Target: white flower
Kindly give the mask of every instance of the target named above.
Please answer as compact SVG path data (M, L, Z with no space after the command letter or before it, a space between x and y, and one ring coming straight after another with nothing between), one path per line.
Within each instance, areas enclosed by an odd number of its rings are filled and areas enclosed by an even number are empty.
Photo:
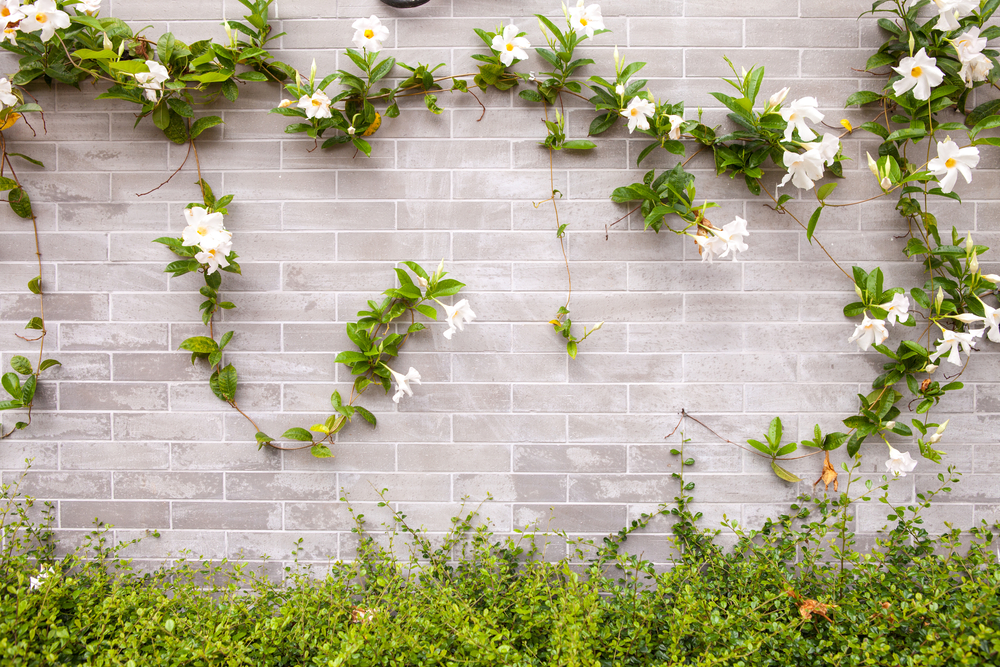
M886 322L890 324L900 323L908 319L908 311L910 304L909 300L903 293L896 293L890 302L880 305L879 308L887 311Z
M302 96L298 102L297 107L305 110L307 119L315 118L331 118L332 114L331 109L331 100L322 90L318 90L311 96Z
M856 328L854 334L850 337L848 342L857 342L858 347L863 351L867 351L872 344L879 345L888 337L888 333L884 325L884 321L870 318L865 314L862 322Z
M211 234L224 230L223 215L217 212L208 214L206 209L202 207L190 207L183 211L187 224L182 233L182 246L201 246Z
M231 251L232 242L226 243L214 248L203 249L203 251L196 254L195 258L199 263L208 265L209 268L206 274L210 275L215 272L220 268L224 268L230 266L227 257Z
M637 127L642 130L649 130L648 118L655 114L655 105L649 101L639 97L633 97L625 109L620 112L622 116L628 118L628 127L630 135Z
M695 242L699 247L699 251L703 261L713 262L714 258L722 255L728 249L725 240L714 234L710 233L706 235L698 235L694 237Z
M38 0L33 4L22 7L26 16L19 25L20 30L27 33L41 30L41 38L44 43L50 40L55 33L56 29L64 29L70 27L70 19L68 14L58 9L55 0Z
M16 27L9 27L9 26L3 29L3 33L0 37L0 42L4 41L8 41L12 44L16 45L17 43L16 38L19 31Z
M786 98L789 92L789 87L784 87L776 93L771 96L768 101L768 107L775 107L781 104Z
M599 5L593 4L584 7L584 0L579 0L577 6L569 9L569 22L571 27L578 32L584 32L589 38L593 38L595 30L604 30L605 28Z
M451 339L455 330L464 331L464 323L470 322L474 320L476 316L471 309L467 300L463 299L453 306L444 305L447 316L449 329L443 333L446 339Z
M987 336L990 340L996 343L1000 343L1000 309L995 309L983 303L985 314L985 323L989 330Z
M389 37L389 31L387 27L382 24L378 17L373 14L367 19L362 18L355 21L351 26L356 30L352 40L356 48L360 49L364 49L371 52L377 52L381 50L383 41Z
M980 158L978 148L970 146L961 149L955 142L949 140L945 142L937 142L938 156L928 162L928 169L936 176L945 176L939 179L942 191L946 193L952 192L959 173L963 176L967 183L971 183L972 176L971 169L977 166Z
M679 140L681 135L681 125L684 121L683 117L676 115L668 115L668 119L671 123L671 127L668 135L671 140Z
M101 0L80 0L78 4L70 6L79 13L83 13L89 16L94 16L99 13L100 10Z
M912 89L915 98L919 100L927 100L930 96L931 89L943 82L944 74L936 65L936 59L928 56L923 47L912 57L907 57L902 59L899 66L892 69L904 77L893 84L894 93L899 96Z
M39 570L39 577L29 577L29 588L32 590L40 589L47 578L55 574L54 568L50 566L50 567L44 570Z
M958 21L960 14L969 14L975 9L979 9L979 0L934 0L939 10L939 19L934 28L943 31L950 31L959 29L960 25Z
M824 133L821 141L804 144L804 147L808 150L817 150L825 165L832 166L836 161L836 156L840 150L841 146L840 140L834 135Z
M409 383L414 382L421 385L421 377L418 371L411 367L405 375L399 373L386 366L397 385L397 391L393 397L393 401L398 404L401 397L405 394L412 397L413 393Z
M889 445L889 452L890 458L885 464L888 472L892 473L898 477L905 477L907 472L911 472L917 465L917 461L913 460L908 452L901 453Z
M514 60L524 60L529 57L525 50L530 47L530 42L524 37L518 37L519 30L515 25L510 24L503 29L502 33L495 36L492 41L491 47L500 54L500 59L503 64L508 67L512 65Z
M976 54L971 58L963 62L959 75L965 83L967 87L972 87L974 82L985 81L993 65L992 61L983 54Z
M789 172L782 180L778 187L782 187L790 180L798 189L810 190L814 185L814 181L823 177L824 167L824 160L818 149L811 149L801 154L785 151L783 159L784 163Z
M954 39L953 44L959 56L959 58L963 63L977 55L986 47L988 39L980 37L980 29L975 26L970 26L963 34Z
M741 217L737 216L732 222L725 224L721 230L715 233L716 237L722 241L725 245L724 251L717 256L721 257L725 257L732 251L732 260L736 262L736 258L737 253L747 251L748 245L743 242L743 237L749 236L746 226L748 222Z
M150 60L144 61L149 72L140 72L133 74L136 80L144 90L144 95L150 102L156 102L158 95L157 91L162 90L162 84L169 79L169 73L165 67L156 61Z
M795 100L786 108L780 110L779 114L788 123L784 133L784 141L791 141L794 130L798 129L800 138L804 141L811 141L817 136L806 124L806 119L817 123L823 121L824 115L817 110L818 102L815 97L810 96Z
M942 339L938 341L936 351L928 356L930 362L936 362L940 357L947 353L947 361L956 366L961 366L962 362L959 350L963 351L967 354L971 354L971 347L975 339L982 335L983 330L975 330L965 333L948 330L944 330Z
M11 24L15 24L26 17L20 5L20 0L0 0L0 24L6 27Z
M0 109L6 106L10 107L19 104L19 100L13 93L10 81L6 78L0 78L0 104L1 102Z

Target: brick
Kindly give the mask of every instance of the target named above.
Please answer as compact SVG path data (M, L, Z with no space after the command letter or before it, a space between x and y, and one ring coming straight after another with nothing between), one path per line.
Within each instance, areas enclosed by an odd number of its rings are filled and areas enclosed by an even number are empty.
M176 501L171 503L170 514L173 528L184 530L232 530L243 531L266 530L280 530L282 526L282 508L280 503L272 502L210 502Z

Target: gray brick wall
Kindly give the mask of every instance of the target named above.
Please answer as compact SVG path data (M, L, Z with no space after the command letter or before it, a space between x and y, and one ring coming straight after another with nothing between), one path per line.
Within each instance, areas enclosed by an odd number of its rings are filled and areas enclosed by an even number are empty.
M494 500L483 507L500 532L531 523L595 537L675 497L678 434L666 441L683 407L730 440L759 436L772 416L780 414L791 437L806 438L817 421L827 429L851 412L882 361L847 342L854 325L840 313L852 289L796 226L726 179L715 179L708 155L694 158L700 193L750 221L750 249L739 263L701 264L693 244L642 230L641 219L604 231L628 209L609 202L610 190L674 161L657 154L640 171L632 167L642 142L617 129L589 155L557 154L554 176L574 270L573 320L608 323L571 361L547 323L564 299L565 281L551 208L532 206L550 192L541 113L512 94L485 94L486 115L470 97L442 95L443 115L431 116L416 102L382 125L370 160L345 150L308 152L311 143L283 134L284 119L266 112L283 98L277 85L247 85L238 104L218 107L226 122L200 140L203 170L217 192L238 197L227 220L245 275L224 281L238 307L223 324L237 332L230 349L244 381L239 399L268 433L316 420L334 388L344 390L351 378L332 359L348 343L343 324L366 298L388 286L393 262L411 259L435 265L443 256L480 318L448 343L437 325L409 343L399 365L419 367L426 382L398 406L374 393L364 403L379 415L379 429L356 426L342 433L331 460L256 449L252 429L209 392L203 367L192 367L177 344L199 332L197 281L162 273L170 253L150 240L181 231L183 206L197 195L190 166L168 185L141 199L181 163L186 149L169 144L148 121L133 130L133 112L119 103L94 100L96 89L33 88L46 112L47 135L16 134L16 148L44 160L46 168L20 168L39 215L52 355L65 364L47 376L31 431L0 443L3 482L17 477L26 456L35 459L23 491L56 503L59 535L76 545L94 517L113 525L120 540L160 530L130 552L152 562L172 554L290 558L294 540L305 538L305 559L350 558L355 544L343 493L377 524L387 514L374 505L380 487L417 524L444 531L463 497ZM873 82L856 70L882 39L870 19L857 20L868 0L606 0L601 3L610 29L583 50L607 71L615 44L629 60L645 60L654 94L704 108L708 120L725 121L709 91L724 90L725 54L743 66L767 65L766 94L788 85L794 97L816 95L834 126L841 117L863 122L865 113L840 109L848 94ZM391 29L386 51L407 62L447 62L450 74L471 71L477 40L471 30L512 19L540 43L534 12L559 15L556 0L434 0L419 9L398 12L372 0L276 0L282 59L304 70L315 56L322 72L345 66L352 19L376 12ZM966 375L967 390L944 404L940 419L952 416L944 448L965 477L953 494L929 515L931 526L997 518L1000 508L1000 348L986 343ZM708 525L723 515L758 524L811 486L778 481L762 461L687 423L697 501ZM818 235L840 261L884 268L891 284L915 284L920 268L900 254L905 226L888 201L826 212ZM29 348L14 337L37 306L23 286L34 275L28 226L7 212L0 214L0 347L4 362ZM189 40L222 36L219 17L241 14L235 0L104 0L111 15ZM938 218L975 232L978 242L1000 247L996 151L985 156L961 206L946 204ZM860 133L844 138L848 179L836 194L845 199L871 190L863 155L877 146ZM903 502L935 484L938 467L921 458L915 474L893 483L892 498ZM657 520L639 546L649 557L667 559L666 521ZM583 136L593 113L570 102L570 132ZM865 445L865 475L882 471L885 446ZM859 529L871 533L883 524L879 507L859 512ZM817 457L789 465L811 483L820 473ZM811 194L795 210L809 213ZM519 68L543 70L535 59Z

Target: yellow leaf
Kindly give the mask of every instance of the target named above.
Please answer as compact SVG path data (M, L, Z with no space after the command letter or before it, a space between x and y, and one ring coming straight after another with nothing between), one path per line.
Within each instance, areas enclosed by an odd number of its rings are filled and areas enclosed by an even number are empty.
M832 465L829 456L829 452L826 452L821 478L814 483L814 487L822 481L824 484L824 490L828 490L829 484L832 482L834 486L834 492L838 491L838 473Z
M379 129L381 122L382 116L376 111L375 119L371 124L365 131L362 136L369 136L375 133Z
M0 127L0 131L7 130L15 124L17 120L21 118L21 115L16 113L11 113L6 119Z
M853 132L853 127L849 120L847 119L843 119L840 121L842 126L849 132Z
M324 424L315 424L308 429L312 431L324 433L329 433L329 431Z

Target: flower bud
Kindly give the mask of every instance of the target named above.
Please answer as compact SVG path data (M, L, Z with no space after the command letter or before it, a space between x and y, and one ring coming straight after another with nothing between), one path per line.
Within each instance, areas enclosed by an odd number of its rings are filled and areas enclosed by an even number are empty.
M935 311L939 312L944 299L943 289L939 287L938 291L935 298L934 307Z
M317 69L316 61L314 58L312 61L309 80L311 87L314 81Z
M893 421L889 421L884 424L884 428L890 430L894 428L897 422Z
M616 72L618 68L620 63L620 56L618 48L616 44L613 54L614 61L616 66Z
M938 426L935 432L928 441L929 444L935 444L941 440L941 437L947 426L950 420L950 419Z
M892 182L888 176L884 176L880 182L880 186L885 190L887 190L892 187Z
M427 280L424 278L420 276L418 276L417 281L418 285L425 290L427 289L429 285Z
M620 84L618 84L615 89L617 95L621 97L623 97L625 93L625 89L624 85Z
M222 24L227 35L228 39L231 45L233 42L233 33L228 21L223 21Z
M789 87L784 87L776 93L769 98L768 105L772 107L775 107L781 104L786 98L789 92Z
M113 50L113 44L106 32L103 35L103 48L107 50Z
M593 326L591 329L591 333L595 332L599 330L603 327L604 321L601 321Z
M347 129L347 133L352 136L356 135L356 130L353 125Z
M960 321L967 324L972 323L978 321L984 320L984 317L977 316L971 313L963 313L959 315L955 315L951 316L952 318Z
M991 283L996 284L1000 283L1000 275L994 274L982 274L981 277L985 280Z
M974 250L968 262L968 268L971 274L976 274L979 272L979 264L977 254Z
M938 364L928 364L925 369L928 374L932 373L938 368Z
M288 99L284 99L279 103L279 108L285 108L289 107L293 105L293 101Z
M876 178L879 178L879 172L877 162L871 157L870 153L866 153L868 164L870 170Z

